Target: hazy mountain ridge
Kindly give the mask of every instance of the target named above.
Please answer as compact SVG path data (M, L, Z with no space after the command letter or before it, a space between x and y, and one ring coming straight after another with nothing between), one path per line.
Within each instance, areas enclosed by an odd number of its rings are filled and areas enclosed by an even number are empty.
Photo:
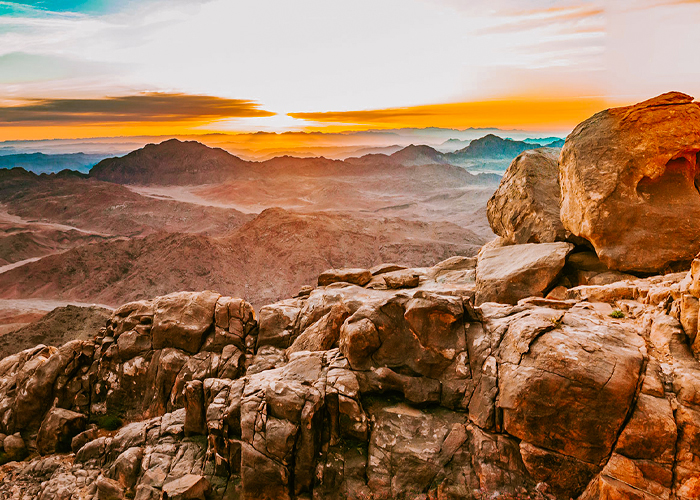
M38 152L36 153L27 153L0 155L0 169L22 168L33 173L53 173L65 170L72 170L85 173L89 172L91 168L105 158L105 155L99 154L72 153L66 154L46 154Z

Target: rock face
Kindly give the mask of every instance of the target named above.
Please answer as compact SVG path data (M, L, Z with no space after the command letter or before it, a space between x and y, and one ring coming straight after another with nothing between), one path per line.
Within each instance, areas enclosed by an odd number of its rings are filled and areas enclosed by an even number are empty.
M248 302L210 292L177 294L120 306L93 341L73 341L57 349L38 346L0 361L0 428L6 453L30 454L28 461L6 463L0 476L0 498L159 499L430 499L537 498L547 500L628 498L690 500L700 496L700 373L697 308L700 291L700 260L694 262L691 272L567 290L566 301L531 297L513 305L490 303L474 306L473 262L455 258L429 269L407 270L423 277L415 288L392 289L337 283L264 308L258 320ZM115 431L89 429L77 435L86 419L106 416L119 416L127 423ZM613 307L624 311L624 318L610 317Z
M487 212L489 223L494 232L505 240L506 244L546 243L565 240L568 235L560 219L560 194L558 161L560 150L552 148L542 148L523 152L513 161L504 175L498 188L487 204Z
M487 302L498 302L514 304L521 299L532 296L540 296L550 287L565 265L567 256L574 248L573 244L562 242L550 243L516 245L485 249L480 253L476 270L476 304Z
M700 250L700 227L696 222L700 216L700 195L698 191L700 139L700 105L689 96L674 92L628 107L610 109L599 113L577 126L567 139L561 154L560 167L562 200L561 219L566 229L592 243L600 259L611 269L636 272L659 272L669 267L688 264Z

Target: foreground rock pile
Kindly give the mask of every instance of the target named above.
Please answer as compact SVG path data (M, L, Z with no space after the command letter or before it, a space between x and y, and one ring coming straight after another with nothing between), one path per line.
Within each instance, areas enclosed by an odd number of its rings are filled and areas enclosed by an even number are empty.
M569 289L567 299L528 298L515 305L490 302L474 307L474 259L456 258L429 269L404 269L389 264L372 270L340 270L323 274L324 286L304 289L298 297L263 307L257 315L246 302L209 292L176 294L121 306L93 340L70 342L59 349L39 346L4 359L0 364L0 424L6 460L13 460L0 468L0 498L79 499L287 499L300 498L333 499L478 499L502 495L536 498L665 498L700 498L700 349L697 339L700 260L686 273ZM91 423L117 416L125 423L112 432ZM389 288L399 275L418 279L402 288ZM613 308L624 311L625 318L611 318ZM358 277L363 286L342 281Z

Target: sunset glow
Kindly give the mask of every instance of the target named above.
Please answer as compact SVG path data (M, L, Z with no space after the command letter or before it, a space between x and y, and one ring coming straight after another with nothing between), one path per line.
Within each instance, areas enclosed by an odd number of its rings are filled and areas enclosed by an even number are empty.
M321 0L240 2L220 0L136 2L47 0L40 2L0 1L0 140L143 136L164 136L299 131L332 133L373 129L441 127L450 128L491 127L566 134L577 122L611 105L629 104L672 89L700 96L699 32L700 2L689 0L621 0L614 2L531 1L526 8L514 0L463 2L456 0L402 0L327 2ZM284 147L293 149L307 144L286 138Z

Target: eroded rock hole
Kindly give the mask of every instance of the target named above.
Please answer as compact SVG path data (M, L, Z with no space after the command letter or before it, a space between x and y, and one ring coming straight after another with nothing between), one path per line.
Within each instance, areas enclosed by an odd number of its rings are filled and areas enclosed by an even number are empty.
M700 173L697 167L698 163L694 155L691 161L684 157L677 158L669 161L663 174L655 180L645 176L637 185L637 191L643 198L652 203L677 204L685 204L689 203L696 204L700 203Z

